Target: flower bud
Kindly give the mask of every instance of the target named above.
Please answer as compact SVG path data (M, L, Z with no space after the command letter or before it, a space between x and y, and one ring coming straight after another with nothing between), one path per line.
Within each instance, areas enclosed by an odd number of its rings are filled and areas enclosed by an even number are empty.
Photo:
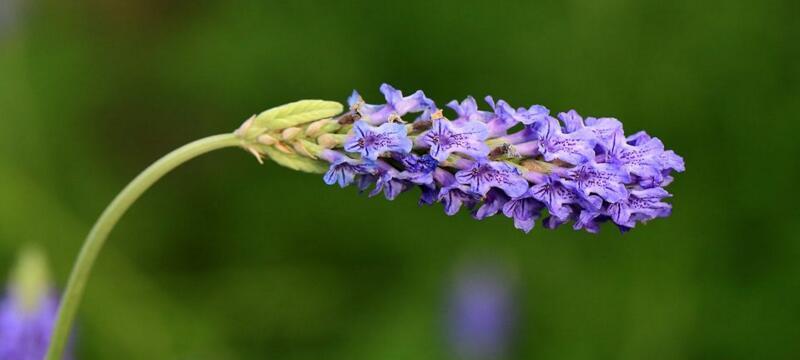
M320 146L326 149L331 149L338 146L342 144L343 140L343 136L334 134L323 134L317 138L317 141Z
M315 138L326 133L331 133L338 130L341 126L337 121L330 119L324 119L312 123L307 126L305 133L306 137Z
M279 141L272 136L268 134L263 134L259 136L258 135L257 141L262 144L270 146L275 144Z
M292 140L298 136L302 131L303 130L297 127L291 127L284 129L281 133L281 135L282 139L287 141Z

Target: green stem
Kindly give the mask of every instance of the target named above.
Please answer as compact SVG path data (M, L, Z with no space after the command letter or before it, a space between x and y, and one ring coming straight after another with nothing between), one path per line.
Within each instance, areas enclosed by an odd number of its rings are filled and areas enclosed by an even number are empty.
M224 134L208 137L195 141L177 149L158 160L140 174L120 192L104 211L92 228L85 241L74 265L61 300L58 314L47 355L45 360L56 360L60 359L87 281L94 263L107 237L117 222L131 205L150 187L160 178L175 168L191 159L208 152L221 148L239 146L242 141L233 134Z

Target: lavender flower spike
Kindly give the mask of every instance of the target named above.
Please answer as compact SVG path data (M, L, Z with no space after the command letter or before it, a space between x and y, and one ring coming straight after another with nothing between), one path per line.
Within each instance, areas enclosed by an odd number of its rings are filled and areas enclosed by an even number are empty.
M515 108L503 100L485 97L490 109L480 109L474 98L448 102L447 106L453 113L452 121L419 90L408 97L386 83L380 89L386 99L386 104L365 104L357 91L348 99L351 110L337 118L329 118L334 107L328 102L318 102L302 110L315 114L319 105L320 116L303 115L301 123L294 114L290 120L274 119L287 127L257 122L253 128L247 122L239 131L246 148L261 157L266 156L283 165L304 171L324 173L324 182L344 187L355 182L362 191L372 187L371 195L382 193L390 200L415 187L421 190L420 204L442 203L448 216L455 214L463 207L468 208L476 219L483 219L500 213L514 220L514 227L529 232L546 208L549 215L542 221L545 228L554 228L571 221L574 229L597 232L603 222L610 221L626 232L639 223L670 215L671 205L662 200L670 196L664 188L673 180L673 173L685 171L684 160L673 151L666 149L661 141L642 131L626 138L621 121L608 117L583 117L573 110L551 117L549 108L539 105ZM280 108L267 114L282 114L289 111ZM416 119L407 124L401 118L409 115Z

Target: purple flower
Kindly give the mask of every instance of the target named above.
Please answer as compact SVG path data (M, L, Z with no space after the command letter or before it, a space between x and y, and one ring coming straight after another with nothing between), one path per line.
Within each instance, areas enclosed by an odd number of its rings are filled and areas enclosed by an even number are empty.
M594 158L595 153L593 149L596 142L596 138L590 129L581 129L571 133L564 134L557 120L553 118L548 118L538 130L539 151L543 156L546 161L560 160L575 165L580 164Z
M495 188L489 190L484 198L483 203L473 216L479 220L493 216L502 210L504 205L511 199L502 190Z
M563 171L565 178L561 180L563 184L576 191L588 198L592 194L596 194L611 203L616 202L627 197L628 193L625 184L631 181L630 177L622 170L618 167L612 164L602 163L588 163Z
M485 122L492 118L492 113L478 110L477 104L475 100L472 96L470 96L460 103L454 99L446 105L454 110L458 116L457 118L452 121L455 123L461 123L473 121Z
M640 131L627 137L626 138L626 142L631 145L637 146L642 144L650 140L651 136L644 131Z
M344 144L344 149L349 152L359 152L363 157L371 160L375 160L382 154L390 151L404 153L409 153L412 147L412 141L408 139L406 127L402 124L396 123L384 123L377 127L372 126L363 121L356 121L353 127L353 134Z
M470 209L474 207L480 200L480 196L469 191L468 187L457 183L453 175L446 171L441 169L437 169L434 175L441 188L436 199L444 204L446 215L455 215L463 205Z
M514 227L527 233L534 227L535 221L539 218L541 211L545 205L533 198L529 190L522 196L512 199L505 203L502 210L505 216L514 219Z
M410 181L416 184L431 184L433 181L433 176L434 170L438 167L439 162L428 154L424 154L421 156L414 154L406 154L401 159L404 169L399 175L400 178Z
M600 212L592 210L582 209L578 214L577 218L575 218L573 226L574 230L585 230L591 233L598 233L600 229L600 223L604 222L608 218Z
M661 156L664 152L664 148L663 144L658 138L638 139L638 145L629 145L620 130L615 135L611 145L608 151L608 162L617 164L624 172L644 178L651 178L656 179L656 182L660 181L662 174Z
M662 171L667 171L668 174L672 170L679 172L685 171L685 167L683 158L675 153L671 150L668 150L661 153L658 158Z
M432 128L420 136L422 145L430 147L430 155L435 159L439 161L444 161L453 153L461 153L476 158L485 157L488 153L489 149L485 142L487 135L486 125L477 121L470 121L459 124L453 123L446 119L438 119L433 121Z
M48 294L38 300L36 307L27 310L19 301L12 291L0 302L0 360L40 360L44 358L50 341L51 332L55 322L58 308L57 296L53 294Z
M50 343L51 334L57 316L58 306L58 294L50 288L44 255L33 248L27 248L22 252L8 285L6 292L0 300L0 360L40 360L44 358ZM63 359L71 359L71 346L68 347Z
M504 162L493 161L491 162L475 162L471 168L457 172L456 177L457 181L461 184L469 186L471 191L482 196L486 194L492 187L502 189L509 197L515 197L520 196L528 190L528 182L521 175L520 171L515 167Z
M435 104L431 99L427 98L422 91L418 91L408 97L404 97L401 91L397 90L388 84L382 84L380 90L386 98L386 104L378 105L365 104L358 93L354 92L348 100L349 105L356 108L365 121L373 125L378 125L386 122L394 116L401 117L409 113L420 112L429 112L435 110Z
M623 200L609 205L607 211L609 215L616 224L629 228L633 228L636 222L643 222L660 217L668 217L671 211L671 205L660 201L671 195L662 188L650 188L652 189L631 190L629 197Z
M448 215L455 215L460 209L462 205L470 209L471 209L480 201L480 197L474 194L470 193L466 187L458 184L442 187L438 195L438 201L442 202L445 208L445 213Z
M616 133L622 131L622 123L613 118L599 118L589 117L584 121L582 117L573 109L565 113L559 113L558 117L564 124L564 132L571 133L585 129L592 131L598 145L605 149L609 148Z
M434 185L431 184L427 185L418 185L421 191L421 195L417 205L421 206L426 205L431 205L437 201L438 193L438 189Z
M458 271L448 310L449 339L456 357L460 359L503 359L512 340L511 333L513 326L513 293L511 284L504 272L496 266L485 264L472 264Z
M525 115L525 109L521 108L518 110L509 105L506 101L502 100L495 101L491 96L487 96L485 100L494 111L494 116L487 120L487 125L490 137L497 137L506 135L507 130L519 123L525 123L530 120Z
M390 165L383 161L379 161L376 163L375 172L376 180L374 189L370 192L369 196L375 196L383 192L386 199L393 200L401 193L409 189L411 184L399 178L400 173Z
M331 163L330 167L323 178L324 182L329 185L337 184L341 187L346 187L352 183L357 175L371 174L375 165L357 159L353 159L335 151L327 150L320 156Z
M566 221L573 210L567 205L576 205L585 204L593 208L599 208L603 200L596 196L585 197L568 188L561 183L558 177L551 176L546 178L544 182L532 186L530 190L530 195L535 199L543 203L547 208L550 215Z

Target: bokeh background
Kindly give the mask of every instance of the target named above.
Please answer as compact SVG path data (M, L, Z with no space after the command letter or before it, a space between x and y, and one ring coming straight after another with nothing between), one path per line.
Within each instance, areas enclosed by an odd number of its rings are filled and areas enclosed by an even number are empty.
M686 158L687 169L670 188L675 214L622 235L608 225L598 236L563 229L522 234L505 217L476 222L465 213L448 218L439 206L419 208L412 194L391 202L324 185L319 176L297 173L269 164L260 166L244 151L225 150L197 159L165 178L133 207L112 235L94 270L79 317L77 359L444 359L460 357L450 341L453 287L466 264L493 264L502 288L513 287L507 359L791 359L800 354L800 244L796 184L800 172L797 105L800 100L799 1L651 0L491 1L324 1L0 0L0 275L4 280L20 246L37 242L49 253L55 286L62 286L85 234L108 201L144 167L173 148L199 137L232 130L254 112L303 97L344 101L354 87L370 101L382 100L376 88L385 81L407 91L422 89L440 103L467 95L500 97L517 106L542 103L557 112L574 108L585 115L616 116L630 133L644 128Z

